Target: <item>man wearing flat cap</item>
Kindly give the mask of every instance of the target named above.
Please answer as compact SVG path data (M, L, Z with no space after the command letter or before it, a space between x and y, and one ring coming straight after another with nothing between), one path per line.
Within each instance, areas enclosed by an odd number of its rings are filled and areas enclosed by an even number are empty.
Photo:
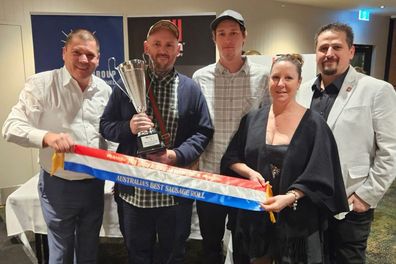
M250 62L247 57L242 56L242 49L246 40L247 34L245 21L241 14L232 10L226 10L217 17L210 25L212 32L213 39L217 47L220 57L219 62L207 66L195 72L193 78L199 85L206 98L211 117L215 128L213 139L210 143L200 159L200 170L215 173L220 172L220 161L234 133L237 129L241 119L249 110L257 108L261 105L271 103L267 87L269 71L266 67ZM229 227L232 231L232 216L235 211L230 208L202 202L197 202L197 210L199 218L201 234L203 238L204 263L222 263L224 257L222 251L222 240L224 233L226 216L229 215ZM230 175L230 171L221 173Z
M158 128L162 123L168 137L165 141L167 145L165 150L152 154L147 154L145 158L158 162L175 166L186 166L196 161L204 150L212 136L213 130L206 101L197 84L189 78L177 72L173 67L180 50L178 41L179 35L179 30L170 20L160 20L148 30L147 39L144 43L144 51L149 59L149 66L146 73L146 80L147 90L152 89L153 97L147 100L148 113L138 113L129 99L120 89L114 89L100 122L100 131L104 137L119 144L117 152L133 156L137 156L137 134L141 131L145 131L156 126L158 132L162 130ZM159 256L154 257L161 263L184 263L185 243L190 233L190 229L192 209L192 200L184 199L142 189L118 185L117 190L119 197L119 215L121 227L128 253L128 263L138 264L153 263L154 256L153 252L155 243L158 237L158 250ZM157 107L153 107L154 101Z

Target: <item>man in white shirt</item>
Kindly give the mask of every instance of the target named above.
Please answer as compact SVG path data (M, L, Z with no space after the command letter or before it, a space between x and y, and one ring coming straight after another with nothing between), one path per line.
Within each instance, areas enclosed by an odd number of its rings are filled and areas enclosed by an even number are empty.
M39 148L39 160L41 168L39 180L39 195L44 217L48 230L49 263L72 263L74 258L75 263L96 263L99 233L102 221L104 198L104 182L85 174L66 171L59 169L51 177L51 157L54 152L72 152L74 144L81 144L97 148L102 147L105 142L99 133L99 120L111 93L111 88L102 80L92 74L99 64L100 48L97 38L90 32L84 29L79 29L70 33L67 38L63 50L64 67L57 69L36 74L28 79L20 95L18 103L13 107L3 126L2 134L6 140L25 147Z
M252 109L257 108L262 104L271 103L267 87L269 70L265 67L251 62L247 57L242 56L242 49L247 37L247 33L244 19L242 15L232 10L226 10L215 19L211 24L213 39L216 44L220 57L219 62L207 66L195 72L193 78L200 86L207 102L215 132L212 140L200 158L200 170L215 173L220 173L220 161L233 135L237 129L242 116ZM201 234L203 238L204 263L223 263L222 242L224 232L225 220L228 213L231 218L233 210L227 207L197 201L197 210L199 218Z

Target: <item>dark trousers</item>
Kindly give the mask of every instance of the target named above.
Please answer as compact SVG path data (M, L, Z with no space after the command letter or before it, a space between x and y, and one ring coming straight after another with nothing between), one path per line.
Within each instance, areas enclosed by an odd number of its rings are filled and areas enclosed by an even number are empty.
M329 227L325 234L328 240L328 249L330 257L330 263L339 264L339 263L348 264L357 263L361 264L366 262L365 254L367 245L367 241L371 228L371 224L374 217L374 210L371 209L363 213L357 213L352 211L346 215L345 219L341 220L338 220L332 217L329 220Z
M104 182L96 179L70 181L55 176L51 176L46 172L42 170L40 173L38 189L39 189L39 196L44 218L47 225L48 235L49 259L49 263L53 264L59 263L96 263L99 238L99 233L102 222L104 206Z
M200 231L203 238L202 242L203 250L203 263L208 264L218 264L224 262L223 245L222 239L224 235L225 229L225 223L227 215L229 219L228 222L227 227L233 233L234 228L235 224L234 222L236 211L236 209L220 205L197 201L197 211L199 219Z
M187 203L179 204L174 206L155 208L142 208L136 207L122 200L123 210L123 224L124 238L128 253L128 264L150 264L154 261L154 247L158 238L158 255L155 259L159 259L161 264L180 264L185 262L185 253L186 241L190 233L191 218L192 212L192 203Z

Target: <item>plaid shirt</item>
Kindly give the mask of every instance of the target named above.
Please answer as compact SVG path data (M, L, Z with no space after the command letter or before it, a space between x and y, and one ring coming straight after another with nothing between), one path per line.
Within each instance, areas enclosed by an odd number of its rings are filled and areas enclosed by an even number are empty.
M150 81L148 89L153 89L154 96L163 120L167 132L170 133L170 146L167 148L172 148L177 131L178 116L177 95L177 90L179 79L177 72L173 69L171 72L162 78L155 75L152 71L148 70L148 76ZM129 203L137 207L144 208L154 208L171 206L176 205L176 203L173 196L163 194L138 188L135 188L134 195L130 195L125 193L121 193L120 197ZM154 116L151 104L147 95L147 104L148 108L146 112L149 116ZM157 131L160 132L157 120L153 119L156 126Z
M201 156L200 161L200 170L216 173L220 173L220 161L233 135L237 129L241 119L247 112L260 106L272 103L268 91L268 82L269 70L265 67L251 62L244 56L245 63L238 72L231 73L218 62L200 69L194 73L193 79L199 84L206 99L211 117L215 130L213 138Z

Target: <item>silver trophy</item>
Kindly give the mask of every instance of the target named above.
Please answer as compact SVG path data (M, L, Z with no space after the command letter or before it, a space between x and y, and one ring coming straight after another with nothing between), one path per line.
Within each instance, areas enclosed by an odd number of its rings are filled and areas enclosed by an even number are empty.
M126 94L131 101L138 114L147 111L146 97L147 99L146 78L145 74L146 66L144 60L135 59L124 62L116 66L116 59L112 57L108 59L108 69L112 79L119 89ZM152 128L147 131L142 131L137 134L137 145L138 147L137 154L142 155L160 151L165 149L165 145L156 129ZM115 80L110 65L113 61L113 69L115 68L119 74L124 85L123 89Z

